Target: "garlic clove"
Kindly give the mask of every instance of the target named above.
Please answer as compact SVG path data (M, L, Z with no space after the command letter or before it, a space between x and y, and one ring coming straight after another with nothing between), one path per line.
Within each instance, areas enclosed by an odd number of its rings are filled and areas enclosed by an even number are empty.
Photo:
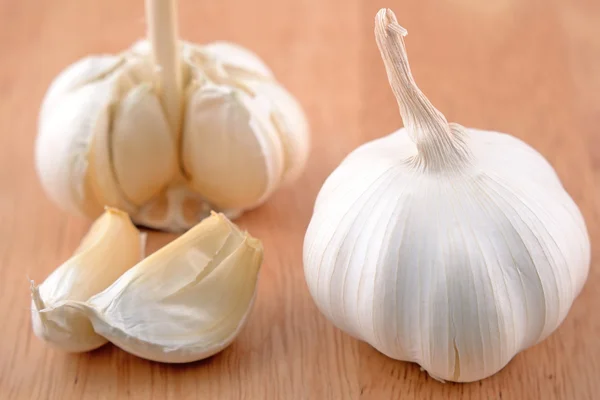
M141 206L163 190L177 172L177 163L175 146L169 126L157 97L148 83L144 83L129 91L119 103L113 115L113 124L110 141L112 163L115 173L115 177L126 198L134 205Z
M137 84L136 80L148 80L149 68L142 62L122 57L102 57L75 64L65 76L61 75L52 86L42 108L39 124L39 133L36 143L36 168L45 190L61 207L69 211L90 216L100 216L105 205L119 208L131 213L135 212L135 207L126 197L120 186L114 173L112 148L113 115L120 98ZM84 76L79 77L72 75L79 70Z
M283 151L282 144L273 125L259 108L259 104L250 96L242 91L228 87L208 84L190 93L183 130L182 145L182 160L191 188L201 194L212 204L221 209L241 209L250 208L263 202L279 183L283 172Z
M214 59L208 58L203 50L195 48L189 51L189 59L192 76L198 81L207 80L214 84L243 92L252 99L253 111L262 114L260 118L270 123L277 133L283 149L283 158L284 162L283 181L290 182L296 179L304 168L308 156L310 144L307 119L298 101L286 90L271 78L266 80L267 75L253 74L248 70L243 69L244 64L240 62L247 55L256 58L257 62L261 62L255 55L238 46L222 42L207 46L214 49ZM232 60L239 60L237 64L227 57L231 54L237 54ZM216 49L225 49L223 57ZM248 61L247 65L252 66L252 62Z
M256 80L252 81L248 80L243 83L251 90L257 101L261 103L260 110L267 110L268 117L275 128L282 143L285 162L283 176L284 183L291 182L297 179L304 168L307 160L310 146L309 126L305 115L297 100L285 89L277 83Z
M72 257L60 266L39 286L32 285L32 322L35 335L52 345L70 352L80 352L92 350L106 343L106 339L96 334L88 318L73 310L54 306L66 300L84 301L108 287L125 271L137 263L143 256L143 238L125 213L108 207L104 214L96 220Z
M86 215L100 215L104 204L98 201L96 195L87 181L89 177L89 165L88 154L96 133L109 130L108 108L113 99L113 82L110 80L91 83L63 95L51 111L43 112L40 121L40 132L36 141L36 167L44 188L51 198L65 209L74 212L79 212Z
M223 215L214 214L180 237L130 269L108 288L87 301L65 301L60 307L80 311L89 317L96 332L124 350L140 357L161 362L179 363L194 361L208 357L222 350L232 342L244 325L254 300L258 275L263 256L261 242L242 232Z

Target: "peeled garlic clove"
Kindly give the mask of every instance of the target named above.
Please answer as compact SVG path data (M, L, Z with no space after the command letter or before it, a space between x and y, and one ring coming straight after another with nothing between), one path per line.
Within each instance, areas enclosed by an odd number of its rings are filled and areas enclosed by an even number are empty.
M39 286L32 285L32 322L35 335L52 345L70 352L82 352L92 350L106 343L106 339L96 334L89 320L82 314L74 310L55 306L65 300L84 301L105 289L123 273L137 263L143 256L143 239L126 214L118 210L108 208L100 218L96 220L72 257L58 268Z
M485 378L499 371L519 352L543 340L561 324L586 281L590 262L590 244L583 216L544 157L521 141L509 135L467 128L448 122L417 87L411 74L402 37L406 32L397 22L392 10L383 9L376 16L376 36L391 86L398 103L405 127L390 135L365 144L352 152L328 178L319 193L304 242L304 270L309 289L320 310L339 328L368 343L389 357L417 363L436 379L467 382Z
M190 94L183 130L182 145L182 161L192 189L203 195L209 202L222 209L244 209L260 204L275 188L282 178L284 164L282 143L270 121L265 119L262 113L258 110L259 106L253 98L244 92L227 86L205 85Z
M222 350L232 342L243 326L254 300L258 275L263 256L261 242L242 232L221 214L213 214L179 238L150 256L129 270L108 288L87 301L65 301L59 307L74 311L78 310L90 318L96 332L124 350L140 357L161 362L178 363L196 361L210 356Z

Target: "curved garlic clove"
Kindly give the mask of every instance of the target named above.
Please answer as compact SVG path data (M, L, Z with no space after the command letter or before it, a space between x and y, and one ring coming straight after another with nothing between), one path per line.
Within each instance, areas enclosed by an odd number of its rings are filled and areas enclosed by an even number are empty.
M284 164L282 144L271 122L264 118L253 98L242 91L225 86L205 85L190 94L186 111L182 139L182 162L191 188L201 194L212 204L221 209L246 209L260 204L274 190L281 179Z
M335 325L393 358L417 363L436 379L466 382L483 379L499 371L519 352L543 340L560 325L586 281L590 262L590 244L583 216L544 157L521 141L508 135L467 128L448 122L417 87L411 75L402 37L406 32L397 23L393 12L383 8L376 17L376 37L393 91L406 127L390 135L363 145L349 155L325 182L318 196L304 242L304 267L306 280L312 296L320 309Z
M161 362L178 363L196 361L210 356L222 350L231 343L243 327L254 300L259 270L262 262L263 252L261 242L242 232L221 214L213 214L179 238L150 256L129 270L108 288L85 302L65 301L59 307L79 311L90 318L96 332L126 351L143 358Z
M67 300L84 301L105 289L123 273L137 263L143 256L143 239L126 214L118 210L109 208L92 226L71 258L59 267L39 286L32 285L32 324L35 335L52 345L69 352L82 352L92 350L106 343L106 339L96 334L89 320L79 312L61 307L56 307L59 303Z

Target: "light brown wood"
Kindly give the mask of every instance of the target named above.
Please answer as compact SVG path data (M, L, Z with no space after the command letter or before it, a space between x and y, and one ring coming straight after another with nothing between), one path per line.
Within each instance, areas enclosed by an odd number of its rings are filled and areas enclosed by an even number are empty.
M27 277L40 281L71 254L91 222L62 214L44 195L35 174L32 157L38 107L48 84L60 70L87 53L118 52L145 33L143 1L91 0L0 0L0 324L0 399L360 399L414 398L591 399L600 397L600 213L600 7L598 1L450 0L442 2L408 1L326 0L181 1L181 36L194 42L228 39L256 50L304 105L312 126L313 148L308 168L299 182L276 193L268 203L237 221L263 241L266 251L257 300L248 325L233 346L206 361L184 365L165 365L141 360L109 345L88 354L71 355L49 348L31 334ZM395 130L402 124L374 41L373 22L378 7L391 6L408 32L407 45L415 81L449 120L475 127L508 132L532 144L547 157L582 210L592 238L593 262L587 285L562 326L548 340L520 354L496 376L473 384L439 384L410 363L393 361L337 330L317 310L304 283L301 252L303 236L319 186L342 158L357 145ZM150 233L150 250L155 250L173 238L171 234Z

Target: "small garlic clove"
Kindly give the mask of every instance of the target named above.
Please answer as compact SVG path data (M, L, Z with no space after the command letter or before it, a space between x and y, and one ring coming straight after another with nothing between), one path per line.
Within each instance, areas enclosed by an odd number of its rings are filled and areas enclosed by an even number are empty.
M208 84L190 93L183 130L182 145L182 162L191 187L219 209L246 209L261 204L276 187L282 178L284 159L282 143L271 121L267 119L254 98L242 91L230 87Z
M163 190L177 172L176 151L168 123L163 112L161 105L150 84L144 83L129 91L117 106L113 116L113 124L110 141L112 163L118 184L127 199L136 206L141 206Z
M90 318L96 332L126 351L143 358L161 362L179 363L200 360L219 352L231 343L244 325L254 300L258 275L263 256L261 242L242 232L223 215L214 214L183 235L130 269L108 288L85 302L64 302L61 307L80 310Z
M52 345L70 352L80 352L92 350L106 343L106 339L96 334L89 320L81 314L71 309L55 307L58 303L67 300L84 301L108 287L125 271L137 263L143 256L143 238L125 213L108 207L104 214L96 220L72 257L58 268L39 286L32 285L32 322L35 335Z

